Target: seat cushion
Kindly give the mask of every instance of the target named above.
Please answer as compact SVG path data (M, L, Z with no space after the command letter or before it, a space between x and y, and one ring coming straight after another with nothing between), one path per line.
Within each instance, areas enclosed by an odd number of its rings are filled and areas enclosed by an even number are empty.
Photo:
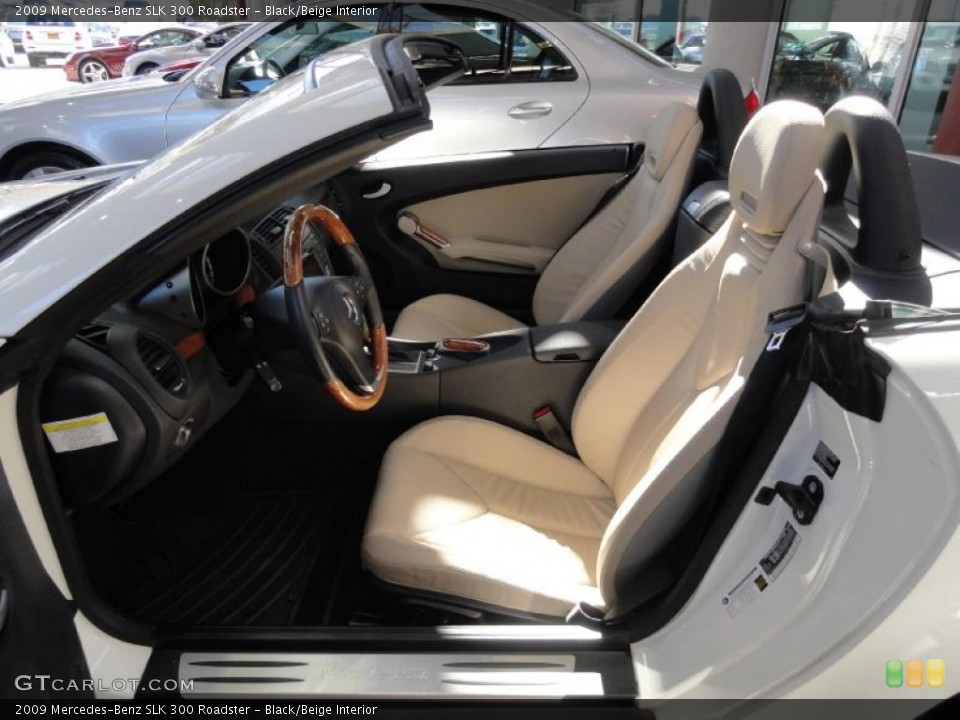
M437 294L419 300L406 307L400 314L391 333L392 337L417 341L434 341L449 337L458 338L472 337L527 327L524 323L482 303L460 296L449 294Z
M454 596L510 610L561 617L579 600L601 605L595 571L600 540L616 508L610 489L580 461L518 431L478 418L450 416L427 421L413 428L392 444L384 459L363 542L363 562L374 575L392 584Z

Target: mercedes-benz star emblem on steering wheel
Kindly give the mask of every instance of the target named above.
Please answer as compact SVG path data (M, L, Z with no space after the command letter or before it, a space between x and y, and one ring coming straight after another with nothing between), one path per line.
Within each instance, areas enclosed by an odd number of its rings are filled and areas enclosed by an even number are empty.
M349 294L344 294L342 298L347 310L347 317L352 323L359 326L361 323L361 315L359 307L355 299Z

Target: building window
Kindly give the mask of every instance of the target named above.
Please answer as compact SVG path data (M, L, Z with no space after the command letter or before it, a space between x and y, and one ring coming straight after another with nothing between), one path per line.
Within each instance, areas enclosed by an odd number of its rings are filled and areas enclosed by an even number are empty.
M905 145L910 150L960 157L960 90L954 80L960 56L960 2L956 0L932 0L927 10L927 20L919 33L913 23L902 21L846 22L860 4L860 0L837 0L827 4L822 20L811 22L811 9L804 0L788 0L784 22L781 26L766 99L794 98L812 103L825 111L837 101L849 95L865 95L879 100L898 116ZM919 0L878 0L875 16L906 17L919 5Z
M925 25L912 69L909 76L909 83L900 117L901 132L907 149L960 157L960 83L955 82L960 54L960 4L950 3L953 7L954 22L932 21ZM941 1L932 3L931 17L950 17L949 13L935 12L948 3Z

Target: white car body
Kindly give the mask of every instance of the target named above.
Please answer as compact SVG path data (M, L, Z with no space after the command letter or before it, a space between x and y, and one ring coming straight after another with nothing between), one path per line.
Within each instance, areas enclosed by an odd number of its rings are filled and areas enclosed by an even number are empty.
M636 685L627 695L649 706L673 699L715 699L711 713L735 713L742 699L870 697L935 702L957 691L955 668L960 666L960 573L960 374L960 330L951 322L932 333L907 323L865 341L891 365L883 422L870 421L847 410L813 385L759 485L821 472L809 457L823 440L845 459L837 475L824 480L830 487L816 523L800 528L800 539L771 589L738 596L735 615L722 602L763 555L775 547L790 510L778 500L770 507L748 501L693 596L659 631L631 645ZM107 281L113 261L125 254L147 251L167 260L159 244L173 244L177 235L162 232L216 202L229 190L342 133L398 115L368 40L331 53L139 169L123 171L106 190L7 253L0 261L0 354L46 340L35 335L48 313L66 306L77 290ZM576 648L597 648L599 634L576 626L512 625L430 627L431 639L459 649L448 651L335 653L272 645L269 652L220 651L209 638L201 652L185 650L171 670L181 681L195 676L198 662L207 680L196 696L366 697L419 699L596 697L605 693L598 672L574 664ZM66 599L73 596L37 494L18 430L16 381L7 380L0 396L0 460L21 517L45 572ZM115 678L143 677L154 648L116 638L87 618L82 607L72 620L100 697L132 697L134 690L110 684ZM945 660L948 681L940 687L890 689L884 685L884 663L891 657ZM519 646L542 645L521 657L548 668L527 684L511 672L483 675L449 670L449 662L505 662L502 648ZM80 175L0 186L6 209L50 198L53 186L92 184ZM934 299L955 303L957 293L947 277L957 261L935 252L924 258L929 267L941 266ZM284 662L303 669L300 683L270 684L270 674L293 672ZM127 265L139 276L155 272L146 255ZM863 300L848 289L844 298L850 310ZM425 122L410 110L409 117L423 129ZM374 145L394 143L380 135ZM341 169L360 158L345 157Z
M91 38L92 47L106 47L114 45L116 41L116 34L108 23L87 23L87 29Z
M65 58L74 52L93 48L93 42L89 32L84 24L71 21L26 22L23 27L23 41L24 50L32 65L37 64L47 59Z
M642 141L649 122L666 103L678 100L694 104L700 81L641 50L632 50L579 22L535 22L526 18L548 16L551 12L535 5L457 0L451 5L509 16L552 43L570 62L578 75L575 80L556 82L522 82L450 85L432 97L434 131L389 149L383 159L574 145ZM39 143L83 159L85 164L106 164L150 158L245 102L246 97L224 97L223 86L227 66L252 42L277 28L281 23L260 23L247 30L176 83L157 78L137 78L83 87L7 105L0 113L5 130L0 140L0 177L10 177L12 158L29 155ZM455 130L466 124L474 129L466 137Z
M123 77L131 77L137 75L139 70L145 65L160 67L183 60L195 58L201 58L212 55L249 25L249 23L231 23L215 29L187 44L153 49L135 53L126 59L123 69ZM221 42L217 43L218 38Z
M7 67L12 66L15 62L14 56L15 54L15 48L13 42L4 30L0 30L0 67Z

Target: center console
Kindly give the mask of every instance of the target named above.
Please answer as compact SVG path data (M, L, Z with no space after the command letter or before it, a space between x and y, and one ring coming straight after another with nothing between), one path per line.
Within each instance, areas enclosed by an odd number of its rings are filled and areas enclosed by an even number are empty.
M378 410L391 414L466 414L487 418L524 431L538 432L533 415L538 408L550 406L562 426L569 427L575 401L594 365L622 328L622 321L582 322L513 330L477 338L449 338L436 342L415 342L392 338L389 342L389 375L387 389Z

